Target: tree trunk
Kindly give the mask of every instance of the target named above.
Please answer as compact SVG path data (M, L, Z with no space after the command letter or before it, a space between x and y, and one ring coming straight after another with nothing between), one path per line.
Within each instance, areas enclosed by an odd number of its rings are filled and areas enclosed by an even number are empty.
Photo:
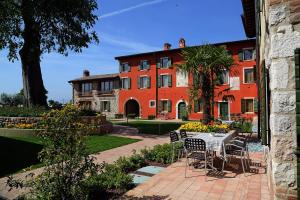
M40 59L41 53L40 46L41 42L40 30L38 24L34 21L31 2L24 0L22 4L22 13L24 21L24 30L23 34L24 42L23 46L19 52L21 60L22 66L23 88L24 90L25 104L27 107L38 106L47 106L47 98L46 94L47 92L44 87L41 71L40 64Z
M205 102L204 103L204 111L203 115L204 119L204 124L206 124L210 122L211 120L211 83L210 74L208 73L209 74L204 74L203 78L202 93Z

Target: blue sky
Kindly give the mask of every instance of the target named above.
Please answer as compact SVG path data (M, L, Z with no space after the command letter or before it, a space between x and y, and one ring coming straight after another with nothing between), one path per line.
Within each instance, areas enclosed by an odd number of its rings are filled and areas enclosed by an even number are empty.
M246 38L244 32L240 16L242 9L240 0L210 0L209 1L201 0L99 0L97 15L101 17L94 28L97 32L101 42L98 45L92 44L88 49L84 49L82 54L69 53L68 58L56 53L44 54L41 63L44 82L45 86L49 93L48 98L66 102L70 100L72 92L68 80L80 77L84 69L90 70L91 74L114 73L118 71L118 64L113 58L117 56L156 50L161 50L165 42L171 43L174 48L178 47L178 41L180 37L185 37L187 45L195 45L210 42L210 43L244 39ZM21 66L19 60L12 63L8 61L6 56L7 51L0 51L0 93L4 92L9 93L17 93L22 87Z

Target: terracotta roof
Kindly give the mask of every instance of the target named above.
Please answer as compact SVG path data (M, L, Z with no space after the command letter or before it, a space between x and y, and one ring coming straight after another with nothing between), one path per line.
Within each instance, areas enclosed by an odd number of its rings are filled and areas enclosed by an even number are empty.
M128 55L120 56L114 58L117 60L124 58L138 56L153 54L153 55L155 54L167 52L174 52L179 51L186 48L195 47L199 47L203 45L196 45L194 46L188 46L184 48L175 48L168 50L164 50L149 52L140 53ZM248 39L244 40L230 41L218 43L214 43L211 45L216 45L216 46L229 44L236 43L241 43L249 41L251 42L255 42L255 39Z
M104 79L113 78L117 78L119 77L119 73L114 73L112 74L107 74L95 75L91 75L86 77L82 77L72 80L68 81L69 83L76 82L87 81L91 80Z

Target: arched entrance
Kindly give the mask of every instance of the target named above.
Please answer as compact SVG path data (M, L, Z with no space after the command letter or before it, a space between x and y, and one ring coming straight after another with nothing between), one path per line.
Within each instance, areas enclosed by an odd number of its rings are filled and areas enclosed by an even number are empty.
M177 108L177 119L183 119L181 118L186 117L187 113L186 112L187 106L185 102L183 101L182 101L178 103Z
M131 99L127 101L125 105L125 112L126 116L130 115L134 115L134 117L139 117L140 113L140 109L139 104L136 100L132 99Z

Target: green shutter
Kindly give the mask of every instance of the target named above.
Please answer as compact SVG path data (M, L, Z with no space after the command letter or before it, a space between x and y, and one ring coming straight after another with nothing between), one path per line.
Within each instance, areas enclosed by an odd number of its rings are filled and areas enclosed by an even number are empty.
M157 59L156 67L159 68L161 68L161 60L159 59Z
M157 80L157 87L160 88L161 86L161 75L158 75Z
M258 111L258 100L256 97L253 102L254 106L254 112L257 113Z
M141 77L138 77L137 80L137 87L138 89L141 88L141 84L140 86L141 82Z
M172 104L170 100L168 100L167 103L168 108L168 112L172 112Z
M142 68L142 61L140 61L140 65L139 63L138 67L139 72Z
M109 100L108 102L108 112L110 112L111 111L110 102Z
M158 112L161 112L162 110L162 101L159 100L158 103Z
M199 112L199 101L198 100L194 100L194 111L195 113Z
M244 113L245 113L245 108L246 104L245 103L245 99L241 99L241 112Z
M168 75L168 86L171 87L172 87L172 75Z
M150 61L147 61L147 70L151 69L150 68Z
M238 52L239 61L243 61L243 50L241 50L239 51Z
M148 77L147 78L147 88L150 88L151 86L151 80L150 76Z
M131 67L128 63L128 72L132 71L131 70Z
M124 80L125 79L121 78L121 89L124 89Z
M131 89L131 78L128 78L128 89Z
M168 68L172 68L172 59L170 58L168 58Z
M100 101L100 112L103 112L104 108L103 110L103 101Z
M257 73L256 64L253 68L253 74L254 82L256 82L257 77Z

